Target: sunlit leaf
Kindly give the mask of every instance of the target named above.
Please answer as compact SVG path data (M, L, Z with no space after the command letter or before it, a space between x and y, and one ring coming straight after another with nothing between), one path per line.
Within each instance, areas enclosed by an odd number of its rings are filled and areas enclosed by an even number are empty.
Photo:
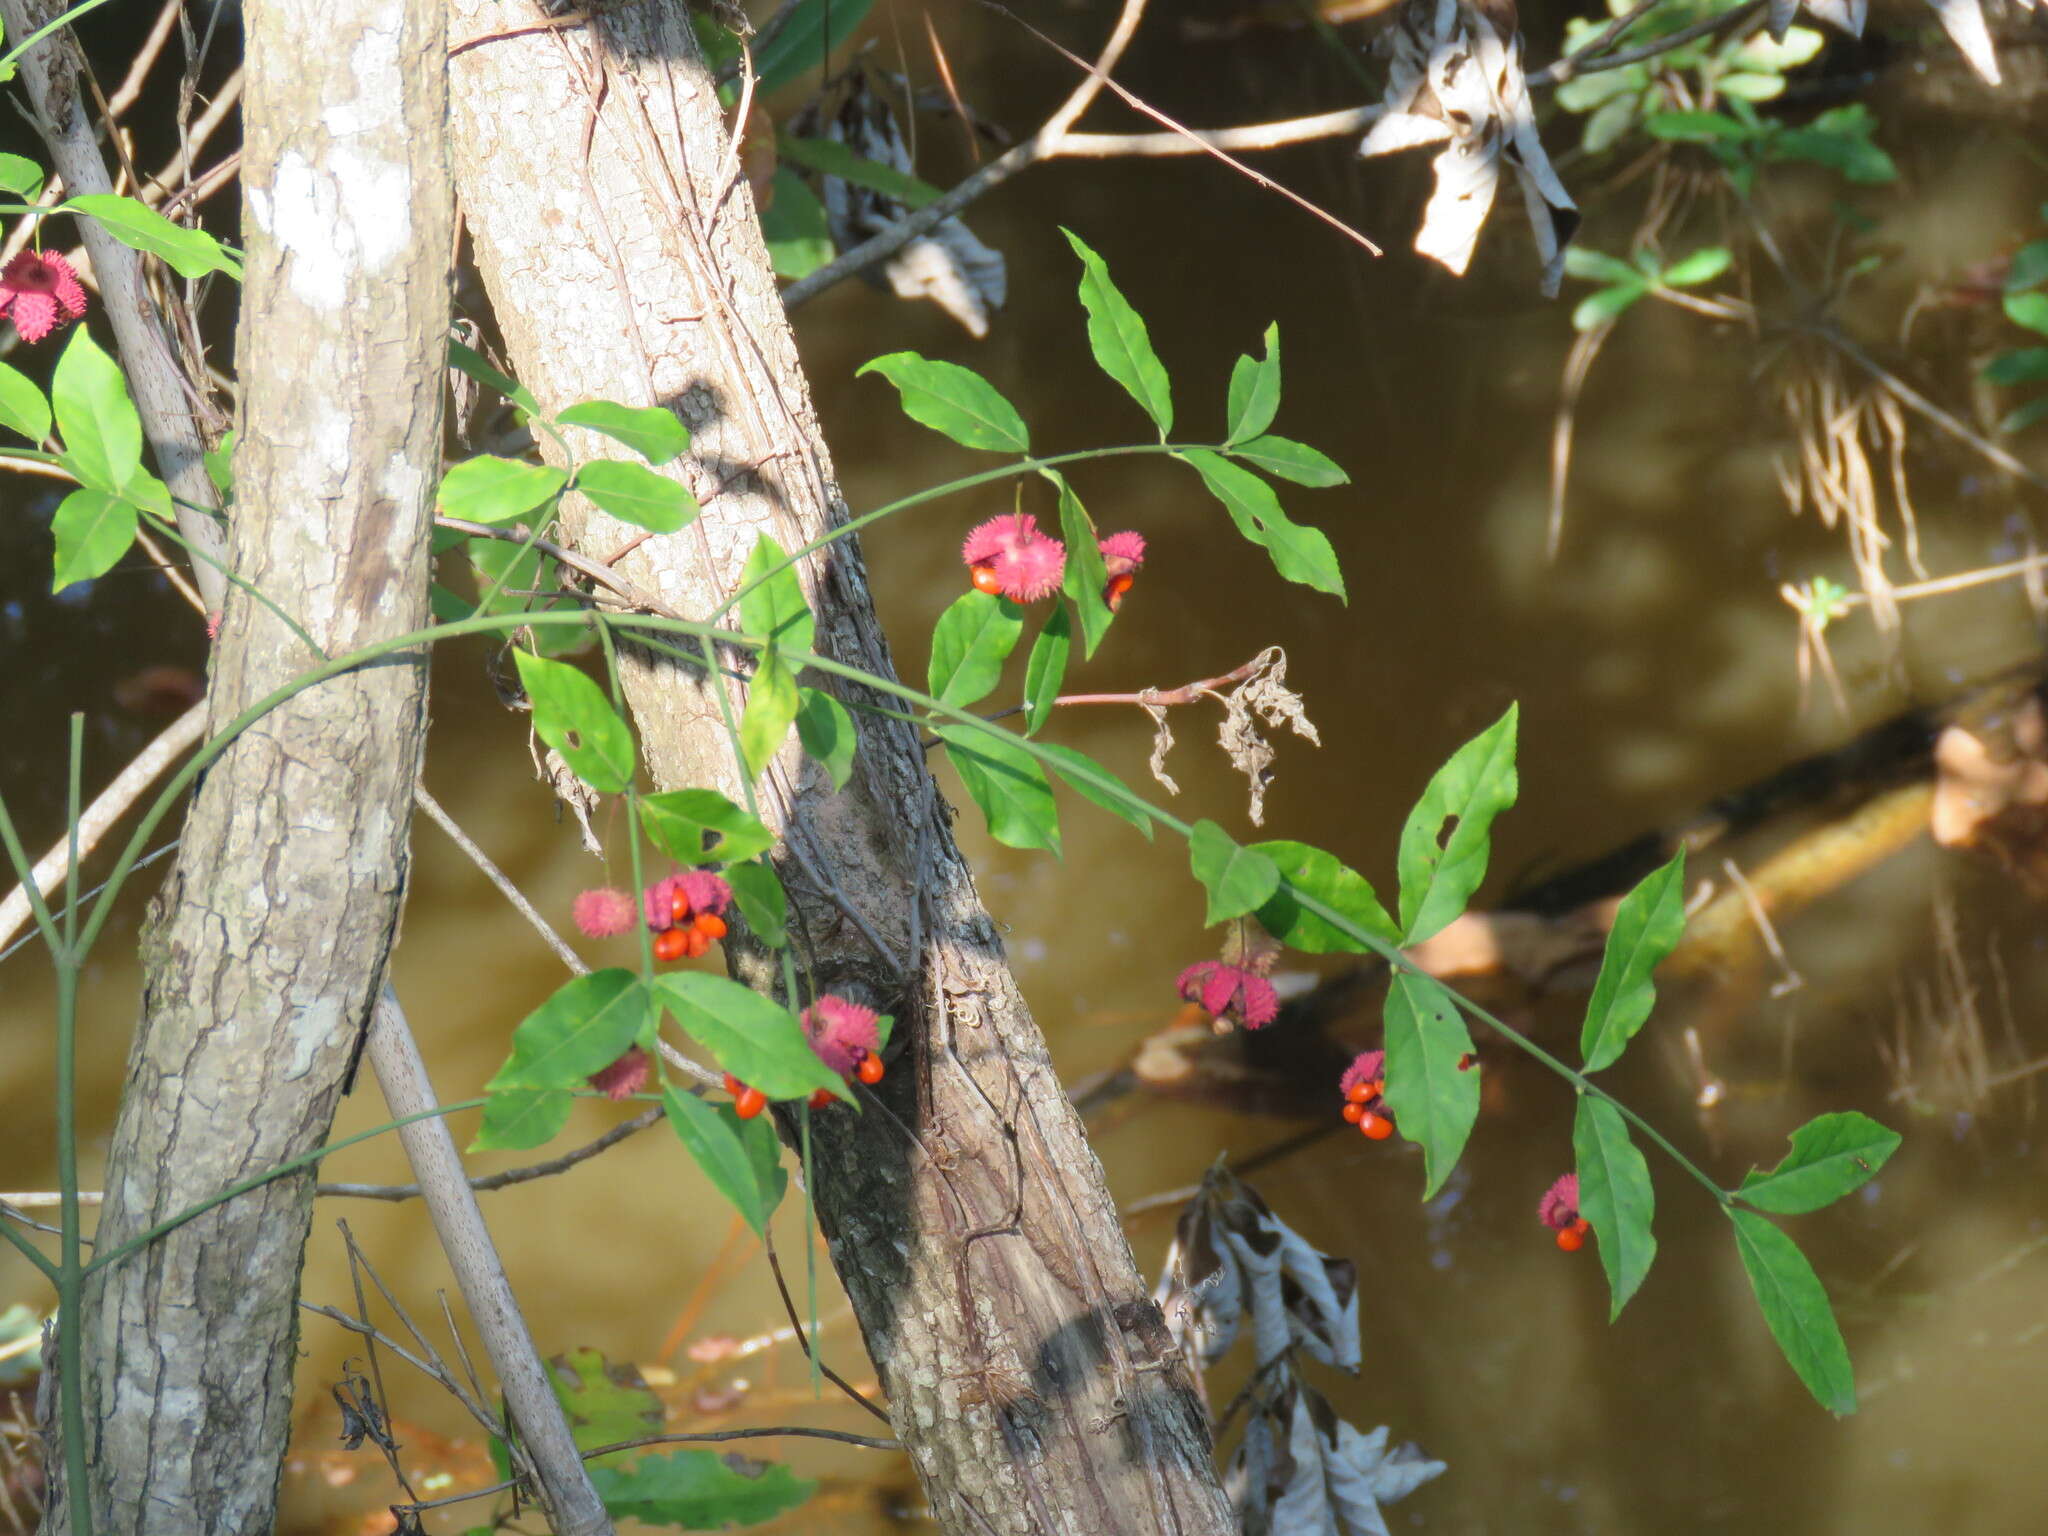
M737 1455L722 1456L706 1449L687 1449L666 1454L647 1454L629 1466L592 1465L590 1479L612 1518L698 1531L713 1531L764 1522L804 1503L816 1491L816 1482L796 1478L785 1465L759 1463Z
M1063 783L1096 805L1117 815L1137 828L1150 841L1153 837L1151 818L1136 808L1137 798L1116 774L1083 753L1058 743L1044 742L1040 748Z
M1385 1096L1402 1137L1423 1147L1425 1159L1425 1200L1436 1193L1460 1157L1477 1117L1481 1073L1475 1068L1460 1069L1472 1047L1469 1032L1452 996L1436 980L1403 967L1395 969L1384 1004L1386 1067Z
M1731 266L1733 258L1728 248L1715 246L1703 248L1693 252L1665 269L1662 275L1663 285L1670 287L1696 286L1716 279Z
M119 365L101 349L84 326L75 327L54 370L51 391L56 426L64 442L64 460L85 488L119 494L140 465L142 440L140 421Z
M862 156L843 140L801 136L778 131L775 144L780 158L880 193L914 211L943 196L940 190L906 171Z
M1044 849L1058 855L1062 852L1057 809L1048 780L1038 762L1006 732L981 730L960 724L944 723L935 726L936 734L946 743L949 759L969 794L985 816L991 838L1006 846L1022 849Z
M34 161L13 153L0 153L0 190L12 194L25 202L34 203L40 194L44 179L43 168Z
M1051 716L1063 681L1070 650L1071 628L1066 605L1056 602L1035 641L1028 658L1025 687L1025 735L1034 735Z
M746 705L738 727L739 746L750 775L760 775L781 747L796 717L799 701L796 679L773 644L762 653L749 685Z
M135 505L124 498L96 489L78 489L66 495L53 516L52 531L55 544L52 591L59 592L77 582L96 578L112 568L134 543L139 520Z
M183 227L134 198L115 194L84 194L71 198L58 209L92 216L114 238L135 249L160 258L181 276L190 279L218 269L239 280L242 274L241 266L212 235L201 229Z
M1061 531L1067 554L1061 591L1073 604L1079 617L1085 657L1092 657L1115 617L1106 600L1107 575L1094 523L1065 478L1054 475L1059 492Z
M1621 902L1608 935L1602 963L1582 1027L1581 1050L1587 1072L1598 1071L1615 1061L1649 1016L1654 1003L1653 971L1675 947L1682 935L1685 921L1684 852L1682 846L1668 863L1644 878Z
M1769 1328L1783 1354L1817 1401L1839 1416L1855 1412L1857 1405L1852 1364L1824 1288L1794 1241L1766 1218L1735 1207L1723 1206L1734 1227L1740 1258Z
M1302 908L1294 897L1297 891L1335 909L1360 928L1391 944L1398 942L1399 930L1382 906L1369 882L1327 851L1296 841L1276 840L1251 844L1251 850L1272 859L1284 883L1256 912L1262 927L1287 946L1305 953L1368 952L1370 947L1335 928L1329 921Z
M1276 492L1266 480L1212 451L1191 450L1181 456L1196 470L1246 539L1267 549L1277 571L1285 578L1343 598L1346 592L1337 560L1327 537L1320 530L1292 523L1280 506Z
M1191 869L1209 897L1204 922L1211 925L1250 913L1265 904L1277 890L1280 874L1273 860L1262 852L1239 845L1218 824L1206 819L1197 821L1190 830L1188 848Z
M1281 397L1281 372L1278 334L1276 325L1270 325L1265 333L1266 353L1262 361L1241 355L1233 368L1227 396L1227 445L1249 441L1265 433L1276 416Z
M570 979L515 1028L509 1057L487 1085L488 1092L577 1089L587 1086L587 1079L618 1059L635 1043L649 1019L651 1000L643 983L633 971L610 967Z
M48 437L52 423L50 406L41 389L25 375L0 361L0 426L5 426L39 445Z
M1005 397L975 371L949 362L926 359L914 352L902 351L873 359L858 370L858 375L877 371L899 390L903 412L914 420L969 448L1021 453L1028 450L1028 430L1020 415Z
M1484 877L1490 852L1490 828L1497 815L1514 803L1518 789L1515 764L1518 709L1512 704L1500 720L1458 750L1432 779L1404 825L1398 851L1399 903L1404 945L1414 945L1434 935L1460 914Z
M691 865L744 861L774 846L775 835L756 818L713 789L695 788L644 796L639 801L642 823L650 838L673 859Z
M1115 286L1101 257L1069 230L1061 230L1085 266L1079 295L1088 315L1087 331L1093 356L1104 372L1125 388L1155 422L1163 441L1172 430L1173 412L1169 380L1151 345L1146 324Z
M1638 277L1630 283L1601 289L1585 297L1574 308L1571 318L1573 330L1584 333L1616 319L1650 292L1650 285Z
M1780 1214L1803 1214L1821 1209L1873 1179L1901 1144L1899 1134L1858 1112L1842 1112L1818 1116L1790 1134L1791 1150L1771 1171L1750 1170L1738 1192L1744 1201L1762 1210Z
M742 627L747 634L771 640L782 652L803 654L812 650L815 637L815 620L806 599L795 566L787 564L787 555L775 538L762 533L751 550L741 575L743 595L738 603Z
M1565 272L1572 277L1609 284L1638 284L1642 275L1630 262L1575 244L1565 250Z
M722 975L698 971L673 971L657 977L652 986L685 1031L707 1049L723 1070L775 1101L806 1098L818 1088L827 1088L843 1099L852 1099L843 1080L820 1059L805 1038L796 1016L770 999Z
M520 679L533 706L534 730L586 784L602 793L622 793L631 782L638 757L631 731L601 689L587 674L567 663L547 660L518 649L513 652Z
M567 483L567 474L553 466L480 454L453 466L445 475L436 496L440 511L445 515L469 521L490 524L510 521L552 500Z
M761 229L774 272L781 278L796 281L829 262L834 254L827 213L821 201L804 180L789 165L777 168L771 181L772 197L760 213Z
M574 486L602 510L621 521L658 534L675 533L688 525L698 513L698 504L690 491L678 482L656 473L645 465L629 461L597 460L583 463L577 470Z
M964 709L986 696L998 684L1004 663L1022 634L1022 609L1006 598L971 590L952 602L934 628L928 671L929 692L943 703Z
M1592 1094L1579 1095L1573 1135L1575 1163L1579 1181L1579 1210L1593 1228L1611 1292L1610 1321L1617 1316L1647 1275L1657 1250L1652 1228L1654 1194L1646 1161L1629 1137L1626 1123L1614 1106Z
M2026 292L2022 293L2008 293L2003 299L2003 308L2008 318L2016 324L2043 335L2048 335L2048 292Z
M560 425L582 427L602 434L629 447L655 466L671 462L688 448L691 438L687 429L671 410L656 406L632 407L606 400L591 400L570 406L555 418Z
M1230 454L1262 472L1312 488L1323 488L1349 483L1349 477L1343 469L1325 455L1308 445L1270 433L1230 447Z

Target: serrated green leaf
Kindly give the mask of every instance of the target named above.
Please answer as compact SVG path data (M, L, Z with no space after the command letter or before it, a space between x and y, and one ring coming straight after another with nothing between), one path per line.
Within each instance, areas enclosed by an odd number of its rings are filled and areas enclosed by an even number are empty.
M1684 851L1681 846L1670 861L1646 877L1622 900L1607 938L1603 960L1582 1027L1581 1050L1587 1072L1599 1071L1615 1061L1649 1016L1655 1000L1653 970L1676 948L1685 924Z
M1067 553L1061 591L1073 604L1080 621L1085 657L1092 657L1115 617L1106 600L1107 575L1094 523L1065 478L1056 474L1051 475L1058 487L1061 530Z
M243 269L214 236L201 229L182 227L135 198L113 194L84 194L71 198L57 209L93 217L113 237L129 247L161 259L181 276L190 279L218 269L239 280Z
M943 195L939 189L896 167L862 156L842 140L801 136L778 130L775 141L779 157L819 173L879 192L910 210L921 208Z
M495 368L481 354L459 342L450 339L448 346L449 366L509 399L530 417L537 418L543 415L537 401L528 389Z
M1284 883L1256 912L1262 926L1279 942L1305 953L1369 952L1370 946L1350 938L1325 919L1303 909L1295 899L1296 890L1335 909L1359 927L1393 945L1399 941L1399 930L1382 906L1369 882L1327 851L1296 841L1276 840L1251 844L1251 850L1272 859Z
M573 1094L566 1090L514 1090L489 1094L479 1130L468 1150L525 1150L540 1146L554 1137L565 1127L573 1106Z
M41 389L25 375L0 361L0 424L18 433L38 446L48 437L52 423L50 406Z
M587 1086L587 1078L613 1063L634 1044L648 1021L651 1001L645 985L633 971L610 967L570 979L516 1027L507 1060L486 1086L491 1095L511 1091L575 1090Z
M1463 912L1470 897L1484 878L1490 851L1490 828L1494 819L1515 801L1518 785L1515 766L1518 707L1512 704L1500 720L1458 750L1433 778L1406 821L1398 849L1402 944L1414 945L1434 935Z
M1117 775L1085 754L1059 743L1045 742L1039 746L1063 783L1096 805L1122 818L1138 829L1150 841L1153 837L1151 818L1136 808L1137 798Z
M758 776L781 748L796 717L799 701L796 679L773 644L762 653L748 688L746 705L738 727L739 747L749 775Z
M587 1452L605 1445L656 1435L663 1427L665 1415L661 1400L645 1385L636 1368L627 1364L610 1364L599 1350L585 1348L550 1358L548 1376L570 1427L577 1449Z
M787 908L785 892L774 870L764 863L749 861L727 866L723 873L733 892L741 914L756 937L771 948L780 949L787 943Z
M776 837L763 823L715 790L695 788L640 797L641 823L651 839L674 860L694 866L745 861L773 846Z
M975 371L950 362L927 359L914 352L902 351L875 358L857 370L857 376L877 372L897 388L905 415L969 448L1020 453L1028 451L1028 428L1011 403Z
M795 1016L771 1000L726 977L702 971L673 971L657 977L652 986L685 1031L707 1049L724 1071L776 1101L806 1098L818 1088L827 1088L843 1100L851 1098L844 1081L819 1058L806 1039Z
M1611 1104L1588 1093L1578 1097L1573 1140L1579 1187L1579 1210L1593 1229L1610 1289L1610 1321L1617 1317L1647 1275L1657 1250L1652 1228L1654 1193L1646 1161L1629 1137L1625 1120Z
M688 449L691 439L688 430L669 409L657 406L633 407L601 399L578 403L561 412L556 419L559 425L580 427L600 433L632 449L654 466L669 463Z
M1217 824L1204 818L1193 825L1187 842L1191 869L1208 894L1205 925L1211 925L1253 912L1271 899L1278 887L1280 872L1272 859L1257 850L1240 846Z
M1434 979L1403 967L1395 970L1384 1004L1386 1066L1385 1095L1402 1137L1421 1146L1425 1157L1425 1200L1435 1195L1460 1157L1478 1115L1480 1071L1459 1067L1472 1048L1469 1032L1452 996Z
M1087 331L1093 356L1104 372L1126 389L1154 421L1163 441L1169 434L1174 420L1169 378L1153 350L1146 324L1115 286L1101 257L1069 230L1061 229L1085 267L1078 294L1088 314Z
M1823 1286L1794 1241L1766 1218L1731 1206L1723 1207L1734 1226L1739 1256L1771 1332L1787 1360L1817 1401L1836 1415L1853 1413L1857 1406L1852 1364Z
M698 505L692 493L682 484L663 476L644 465L628 461L594 460L579 465L573 487L614 518L657 534L671 534L687 526L697 515Z
M1191 450L1182 455L1229 514L1242 535L1267 550L1277 571L1286 579L1344 598L1346 592L1336 557L1327 537L1317 529L1293 523L1281 509L1274 487L1255 474L1209 450Z
M119 365L98 346L85 326L75 328L54 370L51 391L55 422L64 444L64 460L87 489L119 494L140 465L142 440L140 422Z
M1232 456L1267 474L1312 488L1325 488L1349 483L1348 474L1324 454L1308 445L1269 433L1244 443L1235 445L1229 450Z
M1752 1168L1737 1191L1742 1199L1756 1208L1778 1214L1802 1214L1819 1210L1868 1182L1880 1171L1902 1142L1899 1134L1858 1112L1841 1112L1816 1117L1790 1134L1791 1150L1769 1173Z
M1063 682L1070 650L1071 627L1066 606L1056 602L1032 646L1027 665L1025 688L1025 736L1035 735L1051 716Z
M770 1210L756 1176L755 1165L738 1131L742 1123L728 1106L722 1112L697 1097L667 1087L662 1096L667 1119L687 1152L721 1195L727 1199L757 1234L764 1234ZM616 1440L636 1437L622 1434L610 1438Z
M1266 357L1257 361L1248 356L1240 356L1232 372L1227 395L1227 446L1254 439L1266 432L1277 414L1281 396L1281 373L1277 324L1272 324L1265 333Z
M746 634L768 639L786 653L809 653L815 641L815 622L795 566L786 564L787 554L773 537L763 533L757 540L741 573L743 595L738 603L741 623Z
M843 790L851 776L857 745L857 733L852 717L836 698L821 690L801 688L796 724L800 741L805 751L824 766L835 790Z
M971 589L947 608L934 628L928 671L929 692L941 702L963 709L986 697L999 682L1004 663L1022 634L1022 608L1007 599Z
M445 475L436 496L440 509L445 515L479 523L494 524L510 521L551 501L567 483L566 473L552 466L503 458L493 455L479 455L455 465Z
M602 793L621 793L630 785L638 758L631 731L598 685L577 667L515 650L514 658L520 678L532 704L534 730L588 786Z
M98 577L113 567L134 543L139 519L135 505L123 497L95 489L78 489L65 496L53 516L52 531L55 544L52 591L59 592L76 583Z
M844 45L867 15L873 0L801 0L783 26L754 56L753 63L758 79L757 91L765 96L807 74L818 74L832 50Z
M834 252L826 209L807 183L789 166L777 168L771 182L772 196L759 215L764 240L776 275L794 282L832 260Z
M1061 850L1057 808L1046 776L1036 759L1006 732L981 730L958 724L942 723L935 726L935 733L946 743L948 756L966 789L983 813L992 839L1007 846L1022 849L1045 849L1059 857Z
M785 1465L758 1463L736 1455L721 1456L704 1449L688 1449L664 1455L647 1454L627 1468L598 1464L590 1468L591 1481L613 1519L672 1526L685 1530L724 1530L731 1526L759 1524L802 1504L815 1492L817 1483L796 1478Z
M2048 293L2040 292L2009 293L2004 297L2003 306L2006 315L2014 323L2042 335L2048 335Z

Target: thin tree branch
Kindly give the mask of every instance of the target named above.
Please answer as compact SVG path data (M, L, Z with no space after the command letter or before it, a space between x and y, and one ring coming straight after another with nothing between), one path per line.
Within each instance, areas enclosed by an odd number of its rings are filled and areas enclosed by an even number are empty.
M815 1363L822 1375L855 1402L886 1424L890 1422L887 1412L862 1394L822 1360L816 1351L801 1324L779 1263L772 1237L764 1231L764 1246L775 1282L798 1343L808 1359Z
M488 1175L470 1177L467 1182L473 1191L488 1192L555 1175L598 1155L658 1121L664 1112L658 1104L615 1126L588 1143L558 1157ZM381 1185L322 1181L316 1187L316 1195L400 1202L420 1197L422 1191L419 1184Z

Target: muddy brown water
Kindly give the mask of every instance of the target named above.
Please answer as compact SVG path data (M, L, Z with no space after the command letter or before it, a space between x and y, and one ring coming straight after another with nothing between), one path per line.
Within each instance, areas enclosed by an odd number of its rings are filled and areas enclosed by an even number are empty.
M988 341L973 344L937 313L849 283L802 311L798 331L849 500L860 509L986 463L907 422L860 361L904 346L980 368L1023 409L1041 451L1145 438L1143 417L1089 365L1062 222L1092 241L1153 327L1189 438L1217 431L1230 360L1278 320L1288 383L1278 428L1332 452L1354 484L1283 499L1331 535L1347 571L1348 605L1281 583L1182 468L1154 460L1078 468L1073 480L1104 528L1139 528L1154 552L1107 645L1069 684L1093 692L1177 685L1285 645L1323 746L1283 739L1263 833L1323 843L1388 889L1399 823L1435 765L1512 701L1522 704L1521 803L1499 824L1485 899L1688 813L1713 796L2033 650L2040 635L2020 593L2001 587L1912 606L1894 650L1852 619L1837 646L1851 712L1800 697L1782 579L1851 575L1840 535L1786 515L1771 469L1783 439L1743 337L1665 309L1628 316L1587 387L1561 554L1543 557L1549 446L1569 305L1537 305L1515 212L1488 233L1471 278L1453 283L1406 252L1423 169L1353 166L1342 146L1313 146L1259 162L1388 246L1378 262L1210 162L1056 165L1031 171L970 216L1011 263L1012 303ZM1614 1326L1594 1253L1558 1254L1533 1216L1537 1195L1570 1158L1570 1093L1539 1069L1490 1051L1496 1086L1462 1168L1427 1205L1411 1151L1339 1133L1252 1178L1286 1220L1361 1266L1364 1375L1309 1370L1345 1415L1416 1441L1451 1470L1389 1514L1395 1529L1520 1532L2037 1530L2047 1501L2048 1226L2031 1077L1961 1094L1923 1012L1953 1022L1958 984L1981 1012L1994 1074L2044 1055L2042 908L1993 871L1920 842L1783 927L1799 990L1770 996L1771 972L1672 994L1613 1077L1615 1088L1724 1182L1781 1154L1784 1134L1813 1112L1862 1107L1906 1133L1903 1150L1860 1196L1791 1225L1835 1297L1857 1366L1862 1411L1839 1423L1811 1403L1766 1336L1713 1203L1656 1157L1658 1265ZM1173 1012L1173 974L1211 951L1180 850L1072 804L1065 861L989 848L969 813L959 823L1022 984L1071 1079L1112 1066ZM730 1234L727 1216L659 1128L560 1178L484 1197L544 1350L590 1347L650 1366ZM39 848L56 832L65 707L90 710L90 783L157 727L111 703L115 684L147 664L202 665L198 630L151 578L124 571L73 597L44 597L41 482L7 482L5 792ZM395 977L446 1098L472 1095L501 1059L508 1029L560 979L558 965L436 830L424 825ZM1888 130L1910 194L1858 197L1893 258L1856 314L1895 314L1915 288L2025 238L2046 185L2009 121L1956 116ZM530 777L519 727L495 707L473 648L440 658L430 784L547 913L601 875ZM1179 48L1162 22L1125 77L1173 114L1208 123L1297 114L1350 100L1344 71L1304 36L1256 32L1231 47ZM1122 1200L1191 1183L1218 1152L1250 1155L1298 1128L1219 1107L1129 1099L1104 1116L1096 1144ZM1003 486L907 513L865 543L901 669L918 678L930 622L961 588L958 538L1011 501ZM2 1186L50 1187L49 975L29 950L0 968ZM288 1482L287 1528L348 1530L393 1495L380 1463L335 1452L328 1386L358 1346L327 1322L306 1322L301 1456ZM1928 567L1955 571L2019 554L2031 504L1973 462L1922 436L1914 482ZM788 1344L702 1372L678 1355L675 1428L795 1422L863 1430L862 1415L812 1395ZM305 1279L308 1299L348 1307L340 1217L421 1320L448 1276L418 1209L323 1201ZM136 891L87 968L80 1020L86 1178L95 1185L134 1012ZM794 1440L758 1443L825 1486L782 1530L914 1529L915 1493L898 1459ZM1059 68L993 25L959 19L961 74L996 81L979 105L1010 123L1031 123L1066 84ZM1214 748L1215 712L1176 715L1176 808L1250 836L1242 784ZM782 1323L760 1255L744 1250L692 1320L692 1337L753 1336ZM414 1466L477 1470L459 1414L387 1359ZM1134 710L1063 710L1053 730L1142 785L1150 730ZM1895 358L1931 382L1966 377L1968 328L1936 322ZM328 1179L402 1180L402 1159L387 1138L336 1156ZM1640 207L1628 191L1589 204L1589 239L1622 250ZM830 1358L859 1376L859 1347L826 1272L819 1297ZM1525 1011L1540 1038L1568 1046L1584 999L1565 993ZM1681 1036L1692 1025L1729 1097L1702 1113ZM13 1257L0 1257L0 1303L48 1296ZM1955 911L1962 978L1944 991L1939 905ZM776 1227L801 1293L802 1209L792 1198ZM1171 1214L1132 1220L1140 1260L1156 1268ZM384 1118L370 1088L345 1105L342 1135ZM929 126L940 182L960 169L949 125ZM618 1117L583 1105L561 1148ZM1242 1379L1234 1358L1211 1378L1220 1402ZM1062 13L1077 46L1101 18Z

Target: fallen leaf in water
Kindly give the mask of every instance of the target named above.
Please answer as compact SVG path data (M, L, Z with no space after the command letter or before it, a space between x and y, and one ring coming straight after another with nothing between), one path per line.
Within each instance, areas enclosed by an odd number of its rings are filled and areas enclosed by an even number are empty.
M2009 740L1994 744L1959 725L1949 725L1939 736L1935 751L1937 779L1930 819L1933 836L1942 847L1984 850L2033 886L2048 885L2048 724L2038 698L2029 696L2014 710L2007 723Z

